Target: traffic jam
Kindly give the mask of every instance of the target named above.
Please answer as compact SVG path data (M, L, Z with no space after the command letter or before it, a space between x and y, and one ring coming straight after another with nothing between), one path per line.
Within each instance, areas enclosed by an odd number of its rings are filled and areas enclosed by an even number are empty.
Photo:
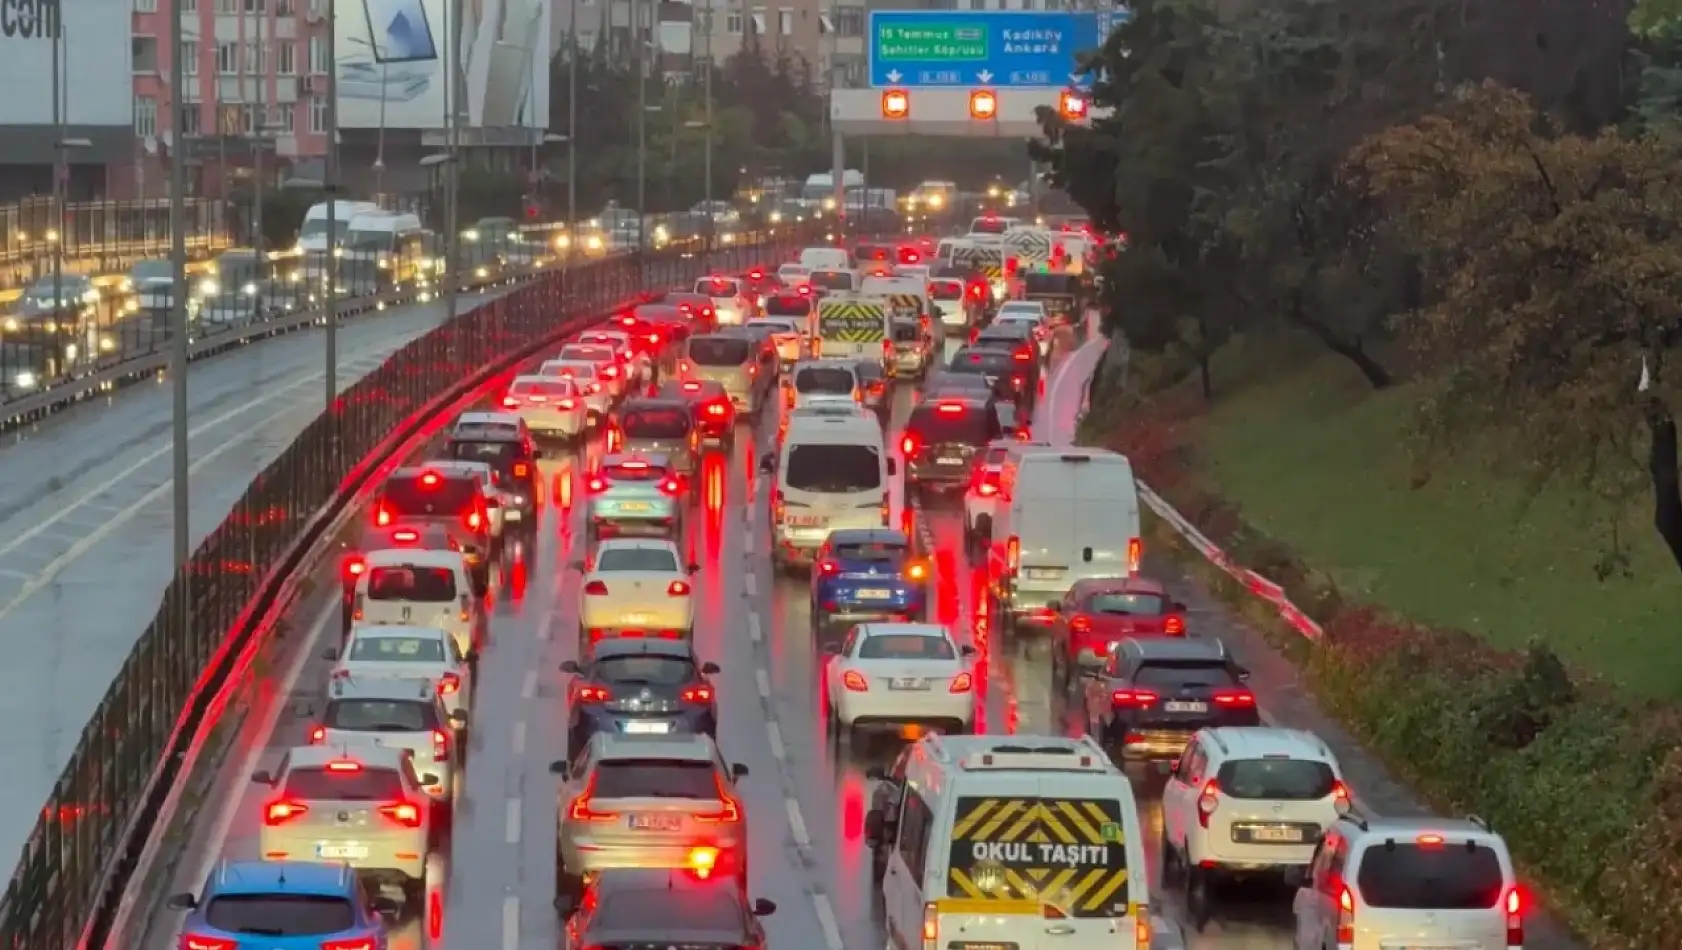
M427 450L390 471L359 515L288 710L258 744L203 873L173 897L158 945L187 950L378 950L389 947L747 950L769 946L912 950L1263 947L1329 950L1522 948L1527 901L1502 838L1477 818L1381 818L1362 809L1328 743L1265 715L1248 669L1170 579L1149 572L1133 470L1122 454L1037 440L1049 378L1080 332L1103 240L1078 220L1045 224L986 214L963 234L809 247L794 260L650 291L501 382L488 400L448 422Z

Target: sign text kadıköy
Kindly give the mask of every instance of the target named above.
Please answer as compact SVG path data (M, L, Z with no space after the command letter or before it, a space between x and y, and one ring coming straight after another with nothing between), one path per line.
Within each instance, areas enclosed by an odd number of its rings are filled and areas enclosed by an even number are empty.
M882 10L869 13L867 57L871 87L972 87L1039 88L1088 87L1091 78L1081 75L1079 57L1100 47L1118 13L1106 11L964 11Z

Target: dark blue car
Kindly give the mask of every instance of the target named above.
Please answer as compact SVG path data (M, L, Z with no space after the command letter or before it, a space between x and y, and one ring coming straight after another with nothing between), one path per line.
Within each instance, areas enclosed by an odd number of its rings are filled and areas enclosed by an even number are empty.
M920 620L924 617L931 574L928 563L915 556L905 535L891 528L843 529L831 533L819 552L811 577L811 612L814 636L821 636L834 625L869 620Z
M344 865L293 861L223 861L212 872L201 895L179 894L168 899L169 908L190 911L180 931L179 946L208 950L353 950L386 946L386 919L400 912L401 902L380 897L371 908L354 872Z
M596 732L636 735L703 734L716 737L718 717L715 690L710 677L720 671L716 664L699 662L689 641L624 637L609 637L598 642L588 660L563 662L561 670L574 676L569 688L568 759L586 748Z

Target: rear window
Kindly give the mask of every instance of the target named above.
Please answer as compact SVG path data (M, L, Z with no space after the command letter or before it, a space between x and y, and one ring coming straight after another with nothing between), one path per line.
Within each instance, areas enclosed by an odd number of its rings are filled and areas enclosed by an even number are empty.
M922 404L913 408L905 428L915 431L926 445L958 443L981 447L999 436L997 417L981 408L965 403Z
M215 896L209 901L205 911L205 924L218 930L239 934L258 934L279 938L333 934L350 929L356 921L355 909L348 899L326 895L284 894L231 894Z
M1228 796L1242 799L1318 801L1332 795L1336 778L1330 766L1323 762L1278 757L1229 761L1222 766L1216 777L1220 790Z
M991 234L1002 234L1008 229L1009 224L1003 220L992 218L976 218L970 226L970 233Z
M921 330L919 324L899 321L895 321L892 325L893 340L897 342L914 343L921 339Z
M678 565L672 552L656 548L609 548L600 552L596 568L600 571L643 571L670 572L678 570Z
M721 298L734 296L740 293L740 286L738 282L732 279L717 278L698 281L695 287L695 292L713 298Z
M784 296L778 295L767 299L764 303L764 309L767 316L788 316L805 317L810 313L810 297L796 295Z
M591 920L592 927L599 927L603 930L670 931L675 933L728 934L743 930L743 910L739 905L705 889L672 888L658 891L614 891L603 897ZM729 942L666 940L630 942L606 941L602 950L734 950L737 944Z
M933 299L943 301L962 300L964 293L964 284L959 281L942 280L931 283L930 290Z
M1166 612L1168 605L1166 597L1153 593L1113 592L1100 592L1087 597L1081 609L1086 612L1122 616L1157 616Z
M1356 884L1365 903L1378 908L1440 910L1472 910L1493 908L1498 904L1506 885L1499 858L1491 848L1454 842L1432 845L1398 842L1393 846L1373 846L1362 851Z
M346 659L350 661L391 662L442 662L445 658L445 650L442 639L404 636L355 636Z
M946 896L977 901L1040 899L1039 887L1063 888L1068 898L1062 913L1077 918L1109 918L1128 914L1129 893L1126 886L1114 886L1129 872L1122 802L1113 797L1097 798L1009 796L1001 797L959 797L956 803L948 862Z
M596 375L596 367L590 363L573 363L569 364L549 363L542 366L542 372L546 375L587 380L594 379Z
M614 359L615 354L612 348L595 344L569 344L563 348L558 358L562 360L575 360L587 362L604 362Z
M512 394L521 396L534 395L556 398L562 398L574 395L574 387L571 382L558 380L516 380L512 385L510 390Z
M837 558L850 561L869 561L873 562L884 561L897 562L905 557L908 549L906 544L889 542L835 543L833 550Z
M637 482L642 481L659 481L667 475L665 466L637 460L603 464L600 474L611 481Z
M342 699L330 701L325 710L323 725L330 729L353 731L388 732L396 733L428 731L440 727L434 703L413 700L361 699Z
M728 337L698 337L690 339L688 347L688 358L694 363L701 366L722 367L731 367L738 366L749 360L751 352L751 343L745 339Z
M1013 360L1011 352L999 350L966 349L956 354L948 368L949 372L998 375L1008 370Z
M403 784L396 770L364 767L353 771L337 771L319 768L303 768L290 771L286 776L285 789L287 796L307 802L326 800L382 802L400 801L405 797Z
M718 800L718 788L713 763L667 759L646 759L617 758L600 761L593 774L593 795L604 798L649 797Z
M692 421L691 412L685 408L639 408L623 413L619 421L621 430L629 438L675 439L686 437L689 433Z
M850 444L806 444L794 446L788 453L783 482L788 488L821 493L851 493L875 490L881 487L881 456L869 446Z
M447 457L461 461L484 462L499 465L509 463L523 457L525 453L522 447L517 442L500 440L472 441L452 440L447 446Z
M1224 687L1236 684L1225 664L1189 663L1154 663L1143 665L1136 671L1133 681L1136 685L1148 687L1175 688L1186 686Z
M794 383L796 391L806 394L822 394L851 395L857 384L857 378L854 371L835 367L804 367L796 373Z
M478 479L466 476L450 477L401 476L389 479L384 486L382 503L396 517L423 517L453 515L465 511L474 503L479 492Z
M596 662L592 671L597 678L618 685L676 686L691 682L695 677L695 668L693 662L687 658L668 656L625 656L605 658Z
M591 345L603 347L610 350L615 353L619 353L629 348L628 341L621 339L609 337L596 337L586 340Z
M415 566L374 567L369 573L367 588L369 599L376 601L399 601L429 603L441 603L453 601L458 596L454 571L446 568Z
M855 289L856 279L854 273L847 271L813 271L809 278L809 284L832 291L849 291Z
M869 659L893 659L948 660L956 658L956 654L952 646L945 638L936 636L891 634L866 637L859 648L859 657Z

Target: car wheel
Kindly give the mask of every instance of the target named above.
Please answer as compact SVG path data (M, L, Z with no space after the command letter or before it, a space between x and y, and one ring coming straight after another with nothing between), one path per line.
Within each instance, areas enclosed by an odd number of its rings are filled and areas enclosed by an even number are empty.
M1186 905L1190 922L1195 930L1201 933L1212 919L1212 874L1203 868L1190 866L1189 862L1183 862L1186 896Z
M1161 832L1159 850L1162 869L1162 883L1165 888L1173 888L1179 886L1180 863L1177 853L1168 837L1166 829Z

